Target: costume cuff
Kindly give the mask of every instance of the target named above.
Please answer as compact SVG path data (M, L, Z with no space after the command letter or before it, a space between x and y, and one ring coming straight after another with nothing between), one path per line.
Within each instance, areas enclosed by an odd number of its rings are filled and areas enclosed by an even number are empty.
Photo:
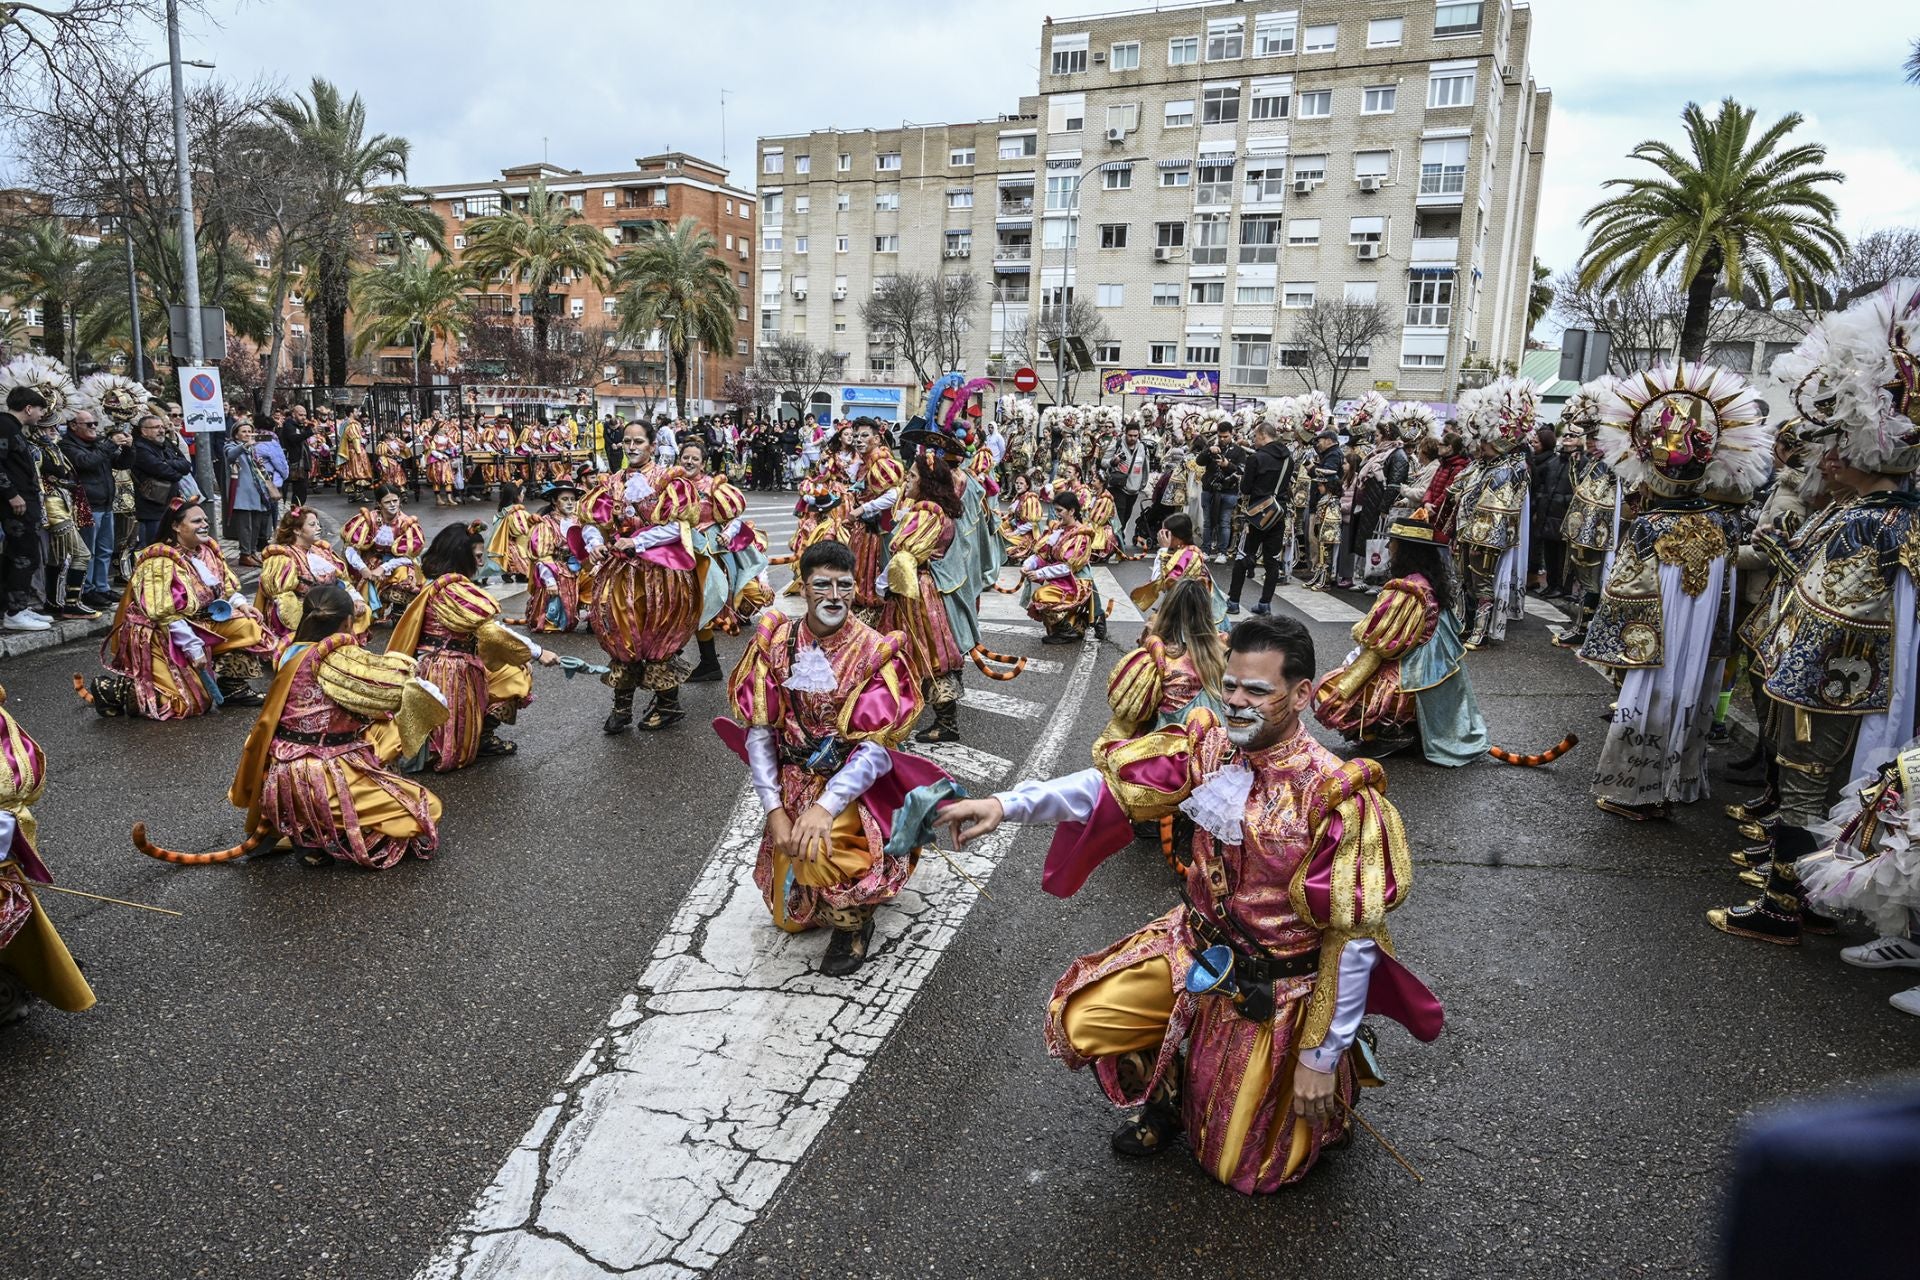
M589 553L596 551L606 545L606 539L599 529L589 525L582 528L582 540Z
M632 536L636 550L644 550L668 544L680 540L682 525L674 523L651 526Z
M171 637L190 659L196 661L203 657L204 645L189 623L181 618L168 622L168 630Z
M1356 938L1348 941L1342 949L1339 966L1338 990L1334 1012L1327 1035L1319 1046L1301 1051L1299 1060L1312 1070L1331 1073L1355 1037L1365 1012L1371 973L1379 957L1378 945L1372 939Z
M829 781L817 803L836 819L847 806L863 795L879 779L891 771L892 761L885 748L870 742L861 744Z
M1037 580L1047 580L1070 575L1072 570L1070 565L1058 563L1043 566L1032 571L1031 576Z
M782 807L778 775L778 760L772 730L764 725L749 729L746 739L746 750L752 783L765 811L769 814Z
M1067 821L1087 821L1094 813L1104 781L1098 769L1090 768L1053 779L1029 779L1007 791L996 793L995 797L1002 805L1006 823L1057 823Z
M885 512L897 505L899 492L896 487L861 505L856 512L859 517L866 518Z
M345 557L349 564L357 571L363 573L369 572L367 565L357 548L350 545L345 548Z

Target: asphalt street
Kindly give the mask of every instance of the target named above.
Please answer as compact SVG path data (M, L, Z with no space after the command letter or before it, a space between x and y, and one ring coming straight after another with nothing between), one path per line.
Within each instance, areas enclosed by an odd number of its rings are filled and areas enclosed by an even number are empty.
M1741 1117L1781 1099L1864 1084L1913 1067L1920 1026L1884 1003L1911 975L1850 970L1835 955L1856 933L1783 950L1721 936L1702 913L1736 898L1718 752L1714 796L1664 824L1629 825L1597 812L1586 795L1610 691L1526 620L1469 667L1497 742L1531 752L1576 729L1583 744L1552 767L1443 770L1400 756L1387 769L1416 847L1416 888L1393 922L1400 954L1446 1001L1449 1028L1432 1046L1380 1027L1386 1087L1366 1094L1362 1111L1426 1179L1417 1182L1363 1134L1295 1189L1256 1201L1217 1187L1179 1150L1139 1165L1108 1153L1115 1116L1091 1081L1047 1059L1039 1030L1048 990L1066 965L1166 910L1176 890L1156 851L1135 845L1064 902L1039 891L1045 831L1013 830L992 862L970 864L992 897L979 897L942 861L925 859L887 937L886 961L833 1014L839 1051L771 1111L770 1129L809 1116L801 1137L763 1162L754 1193L719 1192L726 1230L665 1233L656 1252L623 1247L658 1226L622 1212L649 1169L676 1159L659 1125L619 1128L619 1100L582 1101L603 1080L676 1096L692 1089L679 1056L634 1052L669 987L728 938L741 963L788 966L765 990L836 1001L802 973L823 940L784 941L765 920L719 908L742 847L730 824L745 772L704 724L723 709L720 685L688 690L689 720L663 735L603 736L606 689L544 669L514 737L520 754L431 780L448 807L441 854L382 874L306 869L285 857L194 870L143 859L127 839L135 819L173 848L224 847L240 826L224 795L250 716L229 713L181 726L101 721L71 695L69 674L96 669L91 644L8 660L8 708L47 748L52 783L38 808L45 856L62 884L182 910L179 920L61 897L49 906L101 1000L84 1016L42 1009L0 1032L6 1102L0 1276L397 1278L443 1275L996 1276L1426 1276L1703 1275L1709 1267L1725 1158ZM968 677L965 773L1001 786L1032 761L1071 771L1105 719L1104 675L1138 627L1122 624L1089 663L1008 619L991 646L1046 662L1006 685ZM681 1046L731 1018L702 1050L752 1067L757 1008L774 1043L788 1013L728 993L675 1006ZM490 1264L472 1238L529 1142L542 1145L534 1218ZM1323 668L1339 660L1361 598L1290 595L1308 606ZM598 1197L606 1249L557 1240L558 1220ZM784 502L756 494L752 509L785 541ZM555 640L563 653L598 654L589 636ZM540 1136L550 1108L563 1118L558 1148Z

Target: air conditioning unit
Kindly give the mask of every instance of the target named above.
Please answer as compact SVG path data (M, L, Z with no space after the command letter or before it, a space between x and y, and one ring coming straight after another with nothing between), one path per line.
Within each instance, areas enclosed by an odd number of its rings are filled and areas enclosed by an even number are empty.
M1370 193L1379 191L1383 184L1383 179L1378 175L1363 175L1358 180L1358 184L1361 191Z
M843 287L836 287L832 293L832 297L836 300L845 300L847 296L847 289Z
M951 247L944 250L943 256L947 259L964 259L970 257L970 250L966 248L961 248Z
M1092 62L1097 65L1104 64L1107 56L1105 52L1094 52L1092 55Z
M1115 127L1106 130L1106 140L1111 143L1120 143L1124 141L1127 133L1124 129Z
M1297 195L1303 195L1310 194L1314 185L1313 180L1309 178L1296 178L1292 185L1293 192Z
M1173 251L1171 247L1165 246L1156 246L1153 251L1153 261L1161 263L1167 263L1173 260Z
M1381 245L1374 242L1365 242L1357 245L1357 256L1359 260L1375 260L1381 256Z
M792 296L797 300L805 300L807 296L807 289L795 289Z

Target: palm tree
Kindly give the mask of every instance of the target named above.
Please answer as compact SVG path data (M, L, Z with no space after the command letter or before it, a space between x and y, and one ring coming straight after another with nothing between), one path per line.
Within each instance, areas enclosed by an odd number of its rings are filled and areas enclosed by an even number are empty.
M388 232L406 239L418 238L436 250L444 251L442 223L421 201L426 193L404 184L411 145L403 136L366 133L366 107L358 94L344 100L339 89L321 77L312 79L309 95L270 100L266 114L285 133L297 163L308 172L320 209L306 267L311 277L308 288L324 333L318 350L324 353L328 386L345 384L348 346L346 334L350 281L355 264L369 260L375 233Z
M699 342L720 353L733 351L739 295L728 264L720 255L714 237L689 216L670 229L658 221L649 225L646 236L620 259L613 276L620 336L627 341L644 341L658 331L670 356L678 418L686 419L687 371L688 353Z
M1552 307L1554 296L1551 270L1543 265L1536 257L1533 261L1533 282L1530 290L1528 306L1528 334L1530 334Z
M87 252L56 217L31 218L0 230L0 294L7 294L24 303L37 303L41 310L44 349L50 357L70 363L65 330L81 286Z
M1692 102L1683 113L1691 156L1684 156L1663 141L1644 140L1629 155L1656 166L1658 177L1609 179L1604 186L1624 189L1582 215L1593 234L1580 265L1579 285L1612 289L1676 267L1688 293L1678 355L1684 359L1699 360L1706 344L1709 315L1717 288L1736 298L1744 295L1749 277L1764 298L1789 297L1798 307L1817 291L1820 275L1832 272L1848 244L1836 226L1837 204L1818 186L1844 180L1844 175L1824 168L1826 147L1810 143L1782 148L1782 141L1803 122L1800 113L1789 113L1754 138L1754 112L1728 97L1711 120Z
M1904 65L1905 74L1909 83L1920 85L1920 37L1913 41L1912 50Z
M516 279L528 293L536 360L546 357L554 296L549 290L569 273L599 285L607 279L611 259L605 234L571 209L565 196L549 193L543 181L533 182L522 206L517 205L469 222L465 264L483 283L490 275L503 275L510 287Z
M352 350L357 357L372 347L405 344L411 348L415 367L414 382L419 385L421 364L431 368L435 340L443 339L452 344L464 333L471 307L465 292L474 285L467 272L440 256L430 257L405 244L394 263L367 270L355 278L350 298L361 324Z

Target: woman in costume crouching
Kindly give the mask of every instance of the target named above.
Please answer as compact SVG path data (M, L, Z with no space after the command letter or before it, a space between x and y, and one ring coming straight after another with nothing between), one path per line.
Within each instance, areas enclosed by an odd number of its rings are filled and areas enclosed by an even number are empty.
M336 860L374 869L388 869L410 854L425 860L437 846L441 801L427 788L384 767L368 735L370 725L389 729L404 750L417 747L448 715L439 693L418 677L414 660L399 653L376 654L365 649L355 628L365 605L338 582L316 586L306 596L301 619L246 746L228 798L248 813L248 831L275 830L290 840L306 866L319 867Z
M322 538L319 515L311 508L293 505L281 519L271 545L265 549L254 604L267 633L278 648L287 644L303 618L303 600L317 587L351 580L351 568ZM363 598L355 596L359 603L350 626L358 635L367 633L373 617Z
M241 595L241 585L211 539L206 515L198 503L176 499L161 519L159 539L140 554L100 654L107 673L92 679L89 698L100 716L174 720L203 715L217 705L258 706L262 700L249 684L274 646L253 606Z
M921 453L908 473L903 489L904 505L897 509L886 574L885 598L879 628L882 634L898 632L906 642L904 651L916 684L935 715L933 724L918 736L923 742L950 742L960 740L957 712L966 655L959 644L944 595L935 577L935 566L952 548L963 506L955 490L954 469L928 452Z

